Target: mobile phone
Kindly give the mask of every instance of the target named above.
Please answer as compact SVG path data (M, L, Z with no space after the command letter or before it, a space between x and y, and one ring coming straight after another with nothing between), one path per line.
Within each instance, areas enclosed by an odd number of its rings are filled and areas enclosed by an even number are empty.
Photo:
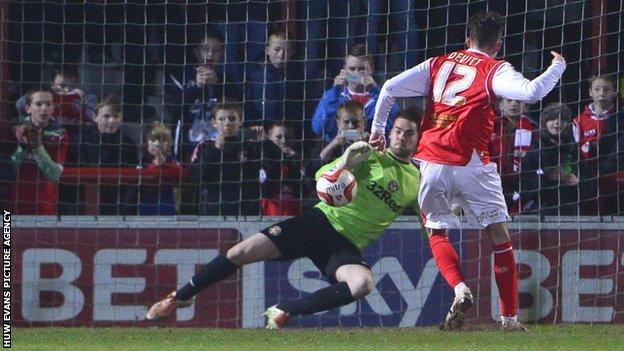
M353 73L348 73L346 77L346 81L349 83L358 84L362 84L364 80L364 79L363 75L357 72L351 72Z
M360 131L355 129L352 129L348 130L344 130L341 132L345 139L350 140L356 140L360 139L362 135Z

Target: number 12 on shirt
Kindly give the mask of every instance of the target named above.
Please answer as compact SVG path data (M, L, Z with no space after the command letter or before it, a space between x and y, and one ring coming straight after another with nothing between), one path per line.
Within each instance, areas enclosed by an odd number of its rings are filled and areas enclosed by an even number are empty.
M446 61L443 63L435 79L433 89L433 98L434 102L441 103L451 106L461 106L465 104L467 98L457 95L469 88L472 84L476 75L476 69L473 67ZM448 82L447 82L451 73L461 76L461 78Z

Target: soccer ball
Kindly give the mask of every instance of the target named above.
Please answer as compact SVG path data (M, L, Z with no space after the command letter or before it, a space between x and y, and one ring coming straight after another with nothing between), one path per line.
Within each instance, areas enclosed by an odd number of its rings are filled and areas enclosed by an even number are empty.
M355 197L357 190L357 181L351 172L344 170L326 172L319 178L316 184L317 195L321 201L331 206L338 207L343 206L351 202Z

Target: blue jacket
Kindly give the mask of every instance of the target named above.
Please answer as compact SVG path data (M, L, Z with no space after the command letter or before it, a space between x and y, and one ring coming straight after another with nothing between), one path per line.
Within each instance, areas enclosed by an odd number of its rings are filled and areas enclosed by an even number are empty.
M322 135L324 140L328 142L332 140L337 135L338 129L336 121L336 114L340 105L347 101L351 100L351 96L346 87L340 86L334 86L325 92L318 104L312 120L312 128L314 133L318 135ZM370 91L370 98L365 107L365 114L367 121L367 125L366 129L369 130L373 120L375 108L381 89L377 86ZM399 110L399 106L394 104L389 114L386 127L386 132L388 132L393 124L395 116Z

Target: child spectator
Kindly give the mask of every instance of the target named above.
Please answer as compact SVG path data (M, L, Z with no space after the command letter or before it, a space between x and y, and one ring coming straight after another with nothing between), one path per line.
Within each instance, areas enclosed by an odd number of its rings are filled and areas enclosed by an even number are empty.
M193 55L196 62L186 67L184 73L167 72L167 97L165 103L165 107L171 116L175 128L174 151L181 162L188 162L191 154L197 144L205 140L214 140L217 132L212 125L212 113L217 101L221 101L226 97L242 98L243 91L236 86L231 84L231 77L224 73L222 63L224 55L223 38L216 32L209 32L194 50Z
M61 127L68 133L69 139L69 145L66 160L66 164L70 166L74 166L78 163L78 159L80 140L80 129L83 124L92 120L93 115L92 110L95 97L91 95L86 96L83 90L78 87L78 75L74 70L68 67L64 67L59 69L55 69L51 75L52 81L50 87L53 94L54 111L52 116ZM24 115L26 106L26 96L22 96L16 103L16 107L20 115Z
M246 98L248 102L246 109L246 120L282 121L287 120L295 122L289 124L294 127L293 131L296 139L302 139L304 111L311 111L315 106L313 100L318 98L321 90L317 81L305 76L305 67L302 61L291 60L293 54L292 43L282 29L269 34L265 49L266 63L261 65L253 65L248 75L249 79L249 84L246 90Z
M303 96L293 96L294 92L304 93L301 87L303 77L299 77L299 72L292 70L287 71L287 66L292 66L288 60L292 54L292 45L283 31L279 31L270 34L265 49L267 61L265 65L259 65L250 71L249 76L250 83L247 89L247 100L251 104L247 109L247 120L262 120L267 119L281 121L284 117L284 111L288 110L291 116L290 108L284 108L284 104L290 101L290 105L299 104L303 101ZM292 96L289 99L285 98L287 94ZM301 107L295 108L301 113ZM291 80L286 85L286 79Z
M262 184L262 193L261 206L263 215L283 215L292 216L299 215L301 211L300 201L301 197L300 191L301 187L301 167L300 158L292 148L287 145L287 137L288 128L281 122L274 122L267 127L267 139L263 141L262 166L260 173L260 181Z
M325 92L318 104L312 120L312 128L314 132L328 142L335 138L338 132L338 127L336 123L336 111L344 102L352 100L360 103L364 106L367 125L364 129L369 130L374 116L374 112L380 90L372 75L374 63L372 56L366 54L366 48L364 44L357 44L350 49L344 63L344 67L334 81L334 86ZM395 116L398 111L398 105L393 105L387 121L386 131L390 130Z
M88 99L91 104L95 100L94 96L90 95L86 98L84 91L78 87L78 78L77 73L68 68L64 68L55 70L51 87L54 97L55 109L54 116L56 120L67 132L69 136L69 145L65 165L71 167L77 167L79 163L79 156L81 141L81 131L84 125L92 120L92 106L89 108L85 100ZM60 183L59 192L59 200L58 209L60 214L65 215L79 215L79 184Z
M127 136L122 130L123 118L121 102L116 97L107 97L95 107L95 125L83 129L82 138L83 142L81 146L80 161L81 165L87 167L113 167L120 168L138 166L138 148L132 139ZM100 214L107 215L133 214L130 205L135 202L131 198L133 192L131 187L126 185L102 185L100 189Z
M534 132L537 128L532 120L523 114L525 105L521 101L504 98L499 100L500 117L495 120L489 148L492 161L498 165L498 171L501 176L503 191L508 208L511 213L518 213L522 208L520 197L520 176L522 161L525 155L530 149Z
M174 158L171 152L173 141L170 129L160 122L154 122L149 129L147 135L147 150L151 160L143 169L148 173L153 173L159 175L159 183L154 185L150 184L141 186L139 196L139 215L175 215L176 203L175 205L174 184L179 183L182 173L182 168Z
M25 215L56 215L58 184L67 152L68 135L53 118L54 109L53 94L47 90L37 90L27 94L25 111L27 116L14 130L15 139L19 145L11 157L14 168L17 169L17 180L10 189L9 194L10 203L16 214Z
M67 69L55 71L51 88L54 94L54 101L57 108L55 112L55 116L58 122L67 127L74 129L86 122L92 119L85 103L85 94L83 90L78 87L78 81L77 74Z
M624 188L615 179L615 174L624 171L624 114L616 112L615 102L617 94L614 88L614 82L609 76L595 76L589 79L590 86L589 94L593 102L586 106L584 111L574 118L574 137L579 145L580 155L589 168L590 175L598 181L599 215L617 214L624 211Z
M226 102L217 105L214 110L212 122L217 130L217 134L214 140L207 140L197 145L191 158L190 175L194 182L200 184L200 203L199 214L204 215L246 215L259 213L259 191L258 187L259 165L258 136L254 136L247 130L241 130L243 122L242 109L239 103Z
M522 177L522 192L525 204L525 210L530 213L536 211L542 215L578 215L579 192L582 200L592 194L590 182L584 182L579 185L584 173L583 165L578 163L576 145L569 127L572 114L571 110L565 105L561 103L551 103L541 112L541 131L539 139L534 140L531 150L524 159Z

